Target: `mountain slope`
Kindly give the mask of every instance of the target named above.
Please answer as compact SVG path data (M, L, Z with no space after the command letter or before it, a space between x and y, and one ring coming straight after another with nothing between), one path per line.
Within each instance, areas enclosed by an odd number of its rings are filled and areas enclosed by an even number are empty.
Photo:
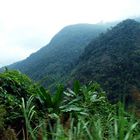
M78 60L79 57L84 50L85 46L94 38L100 33L104 31L108 27L106 26L95 25L87 24L76 24L78 25L74 25L68 26L64 28L57 34L54 37L49 44L30 56L26 59L22 61L9 66L9 68L13 69L17 69L28 75L33 79L37 81L38 80L42 79L42 82L46 85L50 85L50 83L53 83L58 80L59 81L68 73L69 73L74 64L74 62Z
M108 95L110 99L115 101L123 95L128 95L128 100L129 98L130 100L129 95L133 93L137 90L139 93L140 85L140 23L130 19L129 19L120 23L116 26L107 32L103 34L102 34L90 43L85 49L85 51L80 58L79 62L76 69L74 69L72 75L73 79L79 79L81 82L86 83L90 81L96 81L100 83L103 87L109 94L110 95Z

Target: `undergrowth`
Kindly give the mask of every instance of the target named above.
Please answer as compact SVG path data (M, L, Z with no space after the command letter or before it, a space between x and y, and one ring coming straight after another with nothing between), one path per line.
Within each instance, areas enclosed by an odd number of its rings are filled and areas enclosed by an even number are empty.
M30 79L24 75L16 71L6 71L0 75L0 102L0 140L17 140L15 139L24 140L140 140L140 126L139 119L135 115L135 113L129 112L125 110L125 105L119 101L117 104L112 105L108 100L105 93L98 83L91 82L87 85L82 85L76 80L72 89L69 88L65 89L62 85L58 85L55 93L52 93L41 86L37 84L32 83Z

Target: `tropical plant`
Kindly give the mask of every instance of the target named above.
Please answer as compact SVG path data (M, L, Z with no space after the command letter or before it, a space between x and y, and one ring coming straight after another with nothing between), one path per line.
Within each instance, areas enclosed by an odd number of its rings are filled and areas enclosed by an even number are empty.
M24 120L25 128L23 128L23 136L24 136L26 140L28 140L29 136L30 137L34 140L35 140L35 136L34 136L32 128L32 124L36 122L32 122L36 119L34 117L36 112L35 110L35 106L33 105L33 101L34 97L32 95L25 103L25 99L23 97L22 100L22 105L20 106L24 117Z
M107 100L107 96L106 98L105 93L101 88L99 84L91 82L86 86L86 85L81 86L79 85L81 84L76 81L74 85L74 91L70 90L72 89L67 89L67 91L63 93L65 94L63 104L60 108L62 112L71 112L77 115L81 115L86 116L94 115L95 116L100 115L104 117L113 112L113 108L109 102Z
M55 113L59 112L59 107L61 104L63 100L63 95L64 87L62 85L58 85L57 88L56 92L53 94L54 93L50 93L50 91L45 89L44 87L39 87L37 91L38 91L36 98L38 103L38 105L44 112L45 113L50 113L48 114Z
M77 81L74 82L73 90L68 88L65 92L62 85L58 86L56 91L54 94L42 87L37 84L32 83L32 81L27 77L18 72L14 71L8 71L8 70L0 74L0 100L1 98L0 107L0 139L2 140L13 139L11 140L21 139L30 140L28 139L37 140L48 140L46 139L55 140L78 140L76 139L84 140L86 139L89 140L140 140L140 124L138 119L134 116L135 115L125 111L124 104L120 103L112 105L107 99L106 94L102 89L98 83L92 82L86 85L82 85Z

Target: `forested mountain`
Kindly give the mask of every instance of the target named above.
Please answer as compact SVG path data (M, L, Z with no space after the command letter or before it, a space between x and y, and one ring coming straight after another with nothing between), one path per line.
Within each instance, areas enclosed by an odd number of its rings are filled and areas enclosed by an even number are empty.
M76 24L78 25L74 25L68 26L64 28L58 33L54 36L50 43L35 53L30 55L28 58L22 61L9 66L8 67L12 69L17 69L26 74L36 81L41 80L42 83L45 83L45 85L50 85L50 83L54 83L55 81L60 82L64 76L68 74L73 66L74 62L77 61L84 49L90 41L102 32L105 31L108 26L109 25L102 25L82 24Z
M6 68L4 72L0 74L0 140L8 140L27 139L38 140L47 139L51 140L62 139L69 139L73 140L77 139L82 140L86 139L95 140L120 140L139 140L140 138L140 87L140 23L130 19L122 22L113 28L95 38L101 30L94 30L95 32L91 31L92 27L87 34L87 24L85 29L86 31L76 28L65 28L53 38L49 45L45 47L25 60L14 64L8 67L18 68L27 73L37 80L45 75L54 76L60 81L62 80L61 75L70 79L66 79L71 85L66 88L62 85L57 85L52 81L56 87L51 91L36 83L27 76L19 71L11 70ZM130 104L126 107L124 103L118 102L112 104L108 99L106 95L112 100L116 100L121 95L131 95L134 104ZM73 79L77 79L86 84L82 84L77 80L72 84ZM87 36L91 33L92 41L88 44L90 36ZM101 84L107 92L105 92L99 84ZM65 30L70 32L64 32Z
M73 79L77 79L81 81L82 83L86 83L90 81L96 81L100 83L103 87L109 94L109 98L114 101L123 95L127 95L129 96L136 93L139 93L140 85L140 23L135 21L135 20L128 19L118 24L113 28L102 34L91 42L85 49L85 51L80 58L78 64L77 68L73 70L72 77Z
M29 76L36 81L40 81L43 85L51 87L57 83L62 83L68 81L70 82L76 79L81 81L83 83L87 83L90 81L98 81L107 92L110 99L116 101L121 95L128 95L128 96L132 93L139 93L140 85L139 81L140 79L140 38L139 40L140 32L140 23L134 20L128 19L118 24L114 27L105 32L108 27L117 23L112 24L100 25L80 24L68 26L64 28L57 34L54 37L49 44L30 56L26 59L22 61L9 66L9 68L13 69L17 69L21 71Z

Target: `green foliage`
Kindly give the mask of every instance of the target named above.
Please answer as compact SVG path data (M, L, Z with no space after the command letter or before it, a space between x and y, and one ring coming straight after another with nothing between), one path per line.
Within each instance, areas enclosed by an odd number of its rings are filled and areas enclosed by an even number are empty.
M63 103L63 106L59 107L62 109L62 112L67 112L71 113L71 112L77 115L82 115L87 117L88 115L88 118L91 114L96 116L97 115L103 116L104 118L113 111L113 108L109 102L108 102L104 92L103 91L99 85L100 84L90 82L86 87L86 85L82 86L79 87L80 84L76 82L76 84L74 84L74 89L77 93L69 89L68 90L67 92L64 92L65 96ZM88 119L90 119L89 117Z
M58 110L58 106L59 108L61 101L62 103L63 98L63 94L64 88L62 85L59 85L57 88L56 92L53 96L53 106L55 106Z
M38 96L41 104L42 103L43 105L46 105L44 106L45 108L49 108L52 107L53 103L52 103L52 98L51 98L51 95L50 92L44 89L43 87L41 87L39 88ZM46 106L46 107L45 106Z
M0 74L1 85L0 98L1 96L0 115L0 139L5 140L10 138L14 140L19 139L32 139L34 140L39 139L48 140L46 139L59 140L75 140L80 139L95 140L133 140L131 139L139 140L140 136L139 134L140 130L140 126L139 122L135 117L135 116L125 111L124 106L120 103L113 105L111 105L107 99L106 95L98 83L92 82L86 85L82 85L77 81L74 82L73 90L69 89L65 90L61 84L56 88L56 92L53 94L49 91L42 87L35 84L27 77L18 72L14 71L6 71ZM19 91L26 93L26 97Z
M0 138L4 135L5 123L6 110L5 110L4 106L0 104Z
M96 119L94 115L90 115L90 119L87 119L87 120L82 117L79 117L79 119L72 117L69 118L69 127L65 126L61 123L60 119L59 117L56 123L55 122L55 127L52 127L50 123L50 130L52 131L48 132L46 128L44 130L44 127L40 129L44 132L39 136L43 139L62 140L69 140L67 139L76 140L78 139L83 140L128 140L139 140L140 136L138 129L139 130L138 126L139 122L136 121L133 116L127 115L121 105L119 109L122 112L118 114L109 114L106 119L106 120L102 117L99 115ZM45 124L44 120L41 124ZM106 122L106 124L102 123L105 122ZM50 137L51 134L51 139Z
M80 85L79 81L75 80L77 81L74 81L74 91L77 95L80 91Z
M23 128L23 132L25 139L29 139L27 138L30 137L34 140L35 140L35 135L34 137L33 131L31 126L32 122L32 121L36 120L34 118L36 111L35 110L35 106L33 105L33 101L34 97L32 95L28 100L26 103L23 97L22 100L22 102L21 107L20 105L24 118L25 128Z
M0 88L1 92L5 92L5 93L13 95L17 97L22 97L26 98L27 95L31 93L31 86L32 82L31 81L27 76L22 74L18 71L7 71L9 70L5 71L4 73L0 74ZM9 100L11 100L12 100L12 96L11 99L10 98L10 97L9 96Z
M130 96L134 89L135 88L140 89L140 57L139 53L140 47L140 41L138 37L139 35L140 37L140 23L137 22L133 20L128 19L120 23L116 26L110 30L109 29L106 33L102 34L91 42L86 48L84 53L82 55L79 60L79 62L71 76L72 78L70 79L77 79L81 81L81 83L87 84L90 81L96 81L101 84L102 87L107 91L109 99L114 102L116 102L121 99L125 96L126 96L126 102L130 104L132 101Z
M39 100L39 104L38 104L40 107L40 109L43 108L41 109L45 111L45 113L50 113L50 114L54 112L56 113L59 112L59 107L61 103L63 100L63 93L64 87L62 85L58 85L56 91L56 93L52 94L51 94L49 90L46 90L46 89L42 87L38 88L38 95L37 93L36 99Z
M0 99L1 103L3 106L6 112L4 122L3 120L4 126L5 128L10 127L14 128L16 132L17 133L21 133L18 135L22 135L21 132L23 125L24 120L23 117L22 112L20 108L21 102L21 98L22 98L26 101L31 95L35 95L36 91L36 85L33 84L33 83L26 75L22 74L18 71L12 71L6 70L5 72L1 73L0 74ZM3 119L3 117L0 118Z

